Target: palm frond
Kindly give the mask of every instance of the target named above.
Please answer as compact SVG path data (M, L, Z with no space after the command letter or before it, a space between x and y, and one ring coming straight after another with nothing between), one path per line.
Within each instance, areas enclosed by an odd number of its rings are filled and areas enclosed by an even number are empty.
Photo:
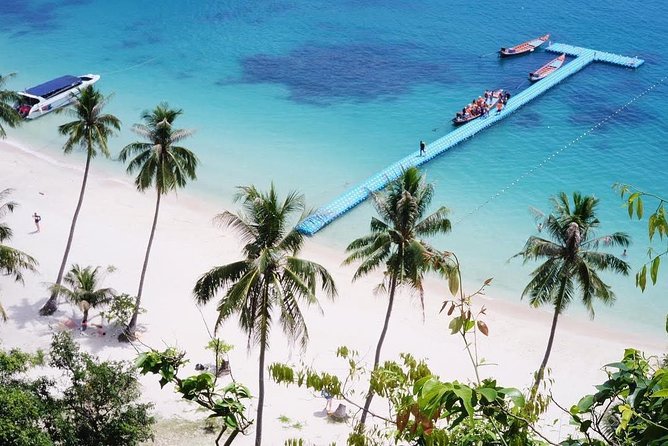
M242 328L249 333L253 331L255 326L257 303L262 297L262 280L257 269L249 268L236 280L230 283L227 291L219 303L217 309L219 314L215 325L216 329L220 326L222 322L236 312L240 315L239 321Z
M309 288L314 294L318 284L325 293L328 298L332 299L337 295L337 291L335 283L332 277L325 267L315 262L291 256L286 259L287 266L285 270L293 273L309 284Z
M630 236L628 234L621 232L615 232L615 233L587 240L580 245L584 247L589 247L592 249L598 249L600 244L602 244L607 247L622 247L626 248L630 246L631 240Z
M6 199L14 190L10 188L0 191L0 218L2 218L9 213L12 213L17 206L18 208L18 203L11 201L5 201Z
M355 272L352 280L355 281L381 266L383 263L388 264L388 259L391 258L391 250L392 246L388 244L382 244L378 249L364 257L362 262Z
M441 207L435 212L423 219L423 220L416 224L416 234L420 236L424 237L447 233L451 231L451 223L447 216L449 214L449 210L445 207Z
M564 247L543 238L535 236L530 236L524 246L523 250L513 256L514 257L522 257L524 261L524 264L532 260L536 260L542 258L549 258L562 255Z
M107 103L107 99L91 85L82 89L79 96L74 100L72 109L69 113L75 120L61 125L58 129L60 134L68 137L63 147L65 153L71 152L74 148L79 147L86 151L89 158L94 158L99 152L108 157L109 153L107 142L109 137L115 134L120 128L120 120L111 114L101 114L101 110Z
M26 271L36 272L37 260L25 253L14 248L4 245L0 245L0 275L12 276L16 282L23 283L23 272Z
M593 251L585 251L581 253L581 255L584 261L591 265L598 270L604 271L607 270L627 276L631 270L630 264L623 260L611 254Z
M309 337L299 304L300 300L317 305L316 292L319 286L330 298L336 294L336 287L332 278L325 268L314 262L299 258L297 255L303 244L303 236L291 227L292 215L304 211L303 195L291 191L284 199L280 199L273 184L267 192L261 192L254 185L238 187L234 200L242 205L239 214L227 211L218 215L215 220L220 226L232 228L241 238L244 244L244 260L229 265L213 268L199 279L194 290L195 299L201 303L209 301L218 290L225 289L225 294L218 304L218 316L216 327L233 314L238 314L240 327L247 333L248 346L259 344L267 350L274 309L280 309L279 321L285 333L293 339L300 339L303 345Z
M225 288L238 281L249 271L250 267L249 263L243 260L210 269L207 273L203 274L197 281L193 291L194 296L198 304L205 304L215 296L218 291Z
M4 124L12 128L19 126L23 121L19 113L15 110L14 105L19 99L19 95L13 91L6 90L5 85L7 80L15 77L15 73L10 73L5 75L0 75L0 138L6 137L6 132L2 124Z
M280 322L284 332L290 341L299 341L303 350L308 342L308 330L302 313L296 298L297 295L292 292L292 286L285 289L282 282L276 278L273 284L273 288L280 310Z
M127 169L128 173L138 172L135 182L139 190L154 186L161 195L185 186L189 180L195 180L198 160L194 153L184 147L175 144L192 135L191 130L173 128L173 121L183 112L179 109L171 109L167 103L161 103L150 111L144 111L141 116L143 123L134 124L133 131L145 140L132 143L124 147L119 156L120 161L125 161L134 155Z
M531 274L531 280L526 286L522 294L522 298L529 296L531 305L535 307L547 304L552 303L555 294L561 278L560 274L562 263L560 259L556 258L550 258L535 269Z

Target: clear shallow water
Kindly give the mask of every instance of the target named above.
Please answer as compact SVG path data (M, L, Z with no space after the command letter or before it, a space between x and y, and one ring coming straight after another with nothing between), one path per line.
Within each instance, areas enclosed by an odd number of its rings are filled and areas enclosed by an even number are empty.
M465 265L465 281L476 282L495 276L495 286L489 291L517 299L534 265L523 266L519 260L507 261L536 229L527 206L548 210L548 197L560 191L576 190L601 197L602 232L628 231L635 241L627 259L636 266L642 263L647 245L645 224L629 221L610 185L622 181L668 196L667 109L667 85L660 85L601 128L560 153L510 189L510 183L666 75L667 28L662 0L649 0L639 5L595 1L531 2L512 1L500 3L442 2L306 2L176 1L153 2L77 0L53 2L8 0L0 3L0 72L16 71L19 75L10 87L21 89L62 74L101 73L100 90L115 93L108 109L124 121L124 132L112 142L115 153L135 136L128 130L143 111L164 100L185 110L179 126L198 129L188 144L202 160L200 180L189 189L229 201L236 185L253 183L264 188L273 180L281 190L296 189L303 191L314 208L416 148L419 140L433 141L451 129L447 122L455 110L487 88L505 88L515 92L527 87L526 74L552 57L544 52L502 62L491 52L550 31L556 41L645 58L646 64L636 71L599 64L593 64L500 123L429 164L425 170L438 189L435 202L452 208L453 233L434 244L457 252ZM668 307L668 269L664 268L659 285L640 295L630 279L608 277L619 298L614 308L600 308L596 319L607 325L628 324L639 330L660 334ZM366 203L318 234L316 240L343 248L349 241L365 232L373 209ZM48 152L59 146L55 128L65 117L49 115L10 134ZM569 312L583 313L576 304ZM122 170L109 162L109 169Z

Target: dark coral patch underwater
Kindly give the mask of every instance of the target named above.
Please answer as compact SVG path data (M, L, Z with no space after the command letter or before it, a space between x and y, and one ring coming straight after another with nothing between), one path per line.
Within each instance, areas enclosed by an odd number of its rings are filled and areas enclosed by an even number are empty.
M284 85L289 91L289 99L296 102L323 105L351 102L365 102L382 99L393 99L408 92L415 86L427 84L442 84L451 83L454 79L448 68L446 56L439 61L422 61L418 55L423 51L414 44L387 44L359 43L338 45L304 45L284 55L259 54L244 58L241 62L242 74L238 81L230 81L219 82L226 84L239 82L252 84L267 83Z

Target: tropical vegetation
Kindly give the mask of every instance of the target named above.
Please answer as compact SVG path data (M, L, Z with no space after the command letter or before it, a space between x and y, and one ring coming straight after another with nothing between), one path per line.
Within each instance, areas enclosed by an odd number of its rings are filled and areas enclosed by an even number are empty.
M248 348L255 344L260 348L258 371L258 400L257 404L255 445L260 446L262 442L262 420L265 394L264 389L265 354L269 344L269 334L274 313L278 311L280 326L289 339L299 341L304 346L308 340L308 331L300 305L300 300L309 305L317 303L316 292L318 285L327 296L335 297L336 289L332 278L325 268L314 262L298 257L304 241L304 236L291 226L293 215L299 216L304 210L304 200L302 195L292 192L281 200L272 184L268 192L261 192L253 186L241 187L235 199L243 205L239 215L226 211L216 217L220 226L233 228L244 243L242 260L213 268L201 276L195 285L194 294L196 301L201 304L206 304L220 292L224 293L217 306L218 315L216 328L233 315L238 315L240 327L248 335Z
M140 390L136 369L129 362L103 361L80 350L67 333L54 335L47 359L43 353L30 354L18 350L0 351L0 444L22 446L80 445L84 446L120 444L127 445L137 445L151 438L151 427L155 420L148 413L153 405L139 402ZM50 372L47 376L38 375L37 365L43 366L47 365Z
M550 305L553 309L552 324L544 355L529 393L503 385L492 377L482 379L479 370L486 362L478 356L477 335L489 336L485 307L476 308L473 301L492 281L488 278L474 294L464 294L459 260L454 252L437 249L424 239L449 232L452 226L445 206L428 215L434 188L416 168L409 168L383 192L371 194L377 216L371 219L370 233L350 243L344 263L357 265L353 281L381 269L384 277L376 290L389 298L372 366L361 360L359 353L342 346L336 353L347 366L347 374L277 362L265 367L272 322L276 318L288 339L306 345L309 335L303 305L317 305L319 292L332 299L336 294L335 283L325 267L299 256L305 239L292 225L305 213L304 197L293 191L281 200L273 185L264 193L253 186L241 187L235 199L242 204L240 213L224 212L215 218L220 225L237 233L243 245L241 260L211 268L197 280L193 292L196 302L204 305L218 296L216 329L232 318L238 320L247 337L247 348L259 347L257 408L254 421L248 414L251 391L232 377L227 353L231 347L215 337L207 347L215 353L212 365L195 367L196 373L186 374L187 352L174 348L141 351L134 367L127 362L103 361L81 350L68 333L55 334L48 354L0 350L0 445L136 444L152 439L151 405L141 403L136 373L157 375L161 386L172 385L178 394L205 410L217 432L215 443L229 445L255 427L255 445L262 444L266 371L276 383L293 385L332 396L356 409L347 442L351 446L390 444L437 445L557 445L536 425L546 404L560 405L556 400L535 401L553 348L558 320L573 301L580 301L593 318L595 301L611 306L616 296L601 274L628 274L630 267L626 261L598 248L628 248L630 237L620 232L599 236L598 199L577 193L552 197L552 212L538 225L540 236L531 236L517 255L527 263L540 260L523 292L532 306ZM66 154L79 147L87 153L84 174L58 277L40 314L53 314L62 295L82 310L82 329L89 324L89 309L109 307L99 314L124 328L119 340L135 340L150 255L163 196L196 179L197 157L180 143L194 132L173 127L181 111L163 103L141 115L142 122L132 128L143 140L128 144L119 153L140 192L156 189L155 209L136 296L117 295L112 288L102 287L103 268L75 264L65 271L84 197L92 159L99 154L109 157L108 139L121 127L117 117L103 112L109 99L92 87L85 88L66 112L74 119L58 128L67 139L63 148ZM576 428L561 446L662 445L668 443L668 357L656 358L629 347L620 362L604 365L607 378L570 408L564 408ZM397 360L380 360L397 293L402 287L419 295L424 313L424 279L430 270L446 278L452 296L445 299L441 308L452 334L461 338L475 372L475 381L441 380L424 361L402 352ZM646 219L650 243L659 240L660 248L648 248L648 258L635 275L636 284L643 292L649 284L657 284L661 260L668 252L664 244L668 230L664 197L620 183L614 187L622 196L630 218ZM36 259L7 245L13 233L2 219L16 208L7 188L0 192L0 274L22 283L26 272L36 271ZM0 138L22 121L13 106L18 96L4 87L11 75L0 76ZM336 416L335 422L347 422L351 413L344 407ZM311 444L291 437L285 445ZM0 320L6 320L8 314L0 304ZM374 396L388 404L371 406ZM379 421L365 428L368 415ZM646 202L652 202L653 212L645 212Z
M384 322L375 352L373 370L380 362L381 351L389 325L397 288L405 286L418 292L423 300L423 279L425 272L437 265L447 266L448 262L435 262L438 252L421 238L449 232L452 224L447 217L448 209L440 206L433 214L425 215L433 197L434 190L417 168L409 168L396 180L390 183L384 192L372 194L373 203L379 218L373 217L370 224L371 233L355 240L347 247L348 256L344 263L361 262L354 275L353 281L377 269L384 266L384 281L379 285L378 290L388 294L388 302ZM374 394L371 387L368 392L359 424L364 425Z
M21 122L21 117L14 107L14 105L18 99L17 93L6 89L6 82L15 76L15 73L11 73L6 75L0 75L0 138L6 138L6 131L2 124L12 128L19 126Z
M554 212L548 216L542 228L549 238L530 236L521 252L516 255L523 257L525 265L528 261L545 260L531 274L532 278L523 291L522 297L528 296L531 306L551 305L554 309L549 338L544 356L536 374L531 394L535 395L542 380L552 348L559 316L566 310L570 303L578 297L589 313L590 317L594 318L594 302L597 300L606 305L612 305L615 300L615 295L608 284L601 279L599 272L610 271L627 276L631 266L625 261L612 254L598 251L599 244L604 244L610 247L622 246L627 247L630 242L628 235L619 231L605 236L597 236L596 231L600 225L596 212L599 200L592 196L584 196L577 192L572 193L572 203L568 196L563 192L551 199Z
M597 393L585 396L569 410L573 421L585 438L570 438L561 444L565 446L612 446L623 445L646 446L658 446L668 444L668 361L661 362L655 357L648 357L638 350L630 348L625 350L622 361L605 366L607 377L606 381L596 386Z
M664 242L664 236L668 241L668 223L665 206L668 201L668 199L656 194L650 192L646 192L629 185L621 184L617 184L613 186L620 194L626 205L629 217L641 220L645 215L645 204L646 199L652 200L654 210L648 217L648 235L650 243L655 240L657 234L660 241ZM644 293L647 283L648 274L652 284L656 286L661 260L661 258L668 255L668 246L662 246L658 250L651 247L648 248L647 252L648 260L636 274L636 284Z
M82 89L78 97L74 99L73 108L63 108L56 111L67 113L73 120L61 125L58 130L60 134L67 137L63 150L65 154L70 154L76 147L84 150L86 154L86 160L82 182L77 205L73 216L65 249L55 284L52 288L50 297L39 311L41 315L51 315L57 310L57 302L59 288L62 283L63 278L73 240L78 217L82 206L90 168L91 160L99 154L109 158L108 140L120 127L120 122L118 118L110 114L104 114L103 110L109 100L91 85Z
M188 180L196 180L197 159L193 152L177 143L193 134L191 130L173 128L173 124L176 118L182 114L182 110L170 108L167 103L161 103L153 111L145 111L142 115L143 124L137 124L133 125L133 131L147 140L132 143L123 148L119 155L119 161L129 160L127 168L128 173L138 172L135 183L139 191L143 191L154 186L156 193L156 201L154 215L141 273L135 304L135 309L129 322L123 333L119 337L119 341L130 341L136 339L136 330L137 320L140 308L147 268L156 228L160 207L161 197L169 192L185 186Z
M64 295L68 300L81 309L83 315L81 326L84 331L87 327L89 310L93 308L99 308L111 303L116 294L114 289L106 287L101 289L99 286L103 279L103 272L100 266L94 267L90 266L82 267L78 264L74 264L65 276L63 281L65 285L53 285L51 289L61 295ZM114 267L107 267L105 271L110 272L114 271Z
M225 363L229 364L225 354L232 348L216 337L209 342L209 348L213 353L215 366L213 371L206 370L188 377L180 376L181 370L187 361L185 352L172 347L162 351L152 349L139 355L136 364L142 374L151 373L160 376L160 384L162 388L169 383L174 384L177 393L181 394L182 398L193 402L209 413L208 419L217 421L218 434L215 440L216 445L220 444L221 439L227 434L224 446L230 446L239 434L245 435L253 422L246 417L245 401L251 398L250 391L243 385L233 380L221 387L218 380L220 375L224 372L232 374L228 368L222 367Z
M0 276L10 276L17 282L23 283L24 279L23 273L26 271L36 272L37 261L29 255L6 244L12 237L12 230L2 219L9 213L13 212L18 205L15 201L7 201L7 197L12 193L12 189L5 189L0 191ZM0 300L0 321L6 321L8 316Z

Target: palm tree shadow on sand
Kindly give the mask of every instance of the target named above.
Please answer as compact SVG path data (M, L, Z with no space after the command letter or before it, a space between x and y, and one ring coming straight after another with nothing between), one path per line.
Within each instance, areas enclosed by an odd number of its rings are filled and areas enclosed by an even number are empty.
M42 299L32 303L25 298L18 304L7 307L9 318L7 322L13 324L20 330L35 328L34 335L44 339L45 343L49 343L53 334L66 331L90 353L97 353L103 349L114 348L126 348L127 344L121 344L116 341L116 336L123 331L124 327L100 322L97 314L92 314L91 323L86 330L81 330L81 315L75 307L67 307L66 311L60 307L53 315L46 317L36 317L37 311L41 306ZM138 327L139 333L145 330L141 323Z
M14 305L7 307L7 311L9 318L8 323L13 323L20 329L24 329L30 326L37 326L44 327L45 331L49 330L49 325L52 324L55 318L61 318L65 315L65 311L58 311L53 318L42 318L36 317L37 312L41 306L42 299L40 299L35 302L30 303L27 298L23 298L19 304Z

